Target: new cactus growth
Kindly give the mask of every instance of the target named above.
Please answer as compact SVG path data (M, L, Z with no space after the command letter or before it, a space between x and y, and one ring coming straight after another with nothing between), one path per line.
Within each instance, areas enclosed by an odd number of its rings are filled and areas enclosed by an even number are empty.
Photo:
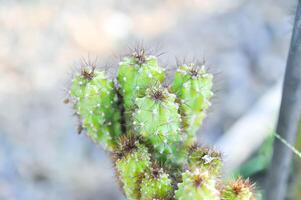
M173 188L172 185L172 181L168 174L164 172L162 168L158 168L158 166L156 166L150 170L152 171L150 172L145 174L145 176L142 181L141 184L141 191L140 189L141 195L141 199L149 200L158 199L170 199L171 197L172 192Z
M128 199L139 199L141 195L140 194L141 179L145 172L149 170L150 168L150 156L146 147L144 145L134 142L137 143L130 147L125 147L129 149L125 149L122 151L129 151L124 155L120 158L116 159L116 163L115 164L119 175L122 182L124 191Z
M120 126L120 115L119 110L117 106L117 96L115 90L113 81L106 78L105 73L96 71L93 66L86 66L82 68L81 73L75 75L72 85L70 93L74 100L74 105L76 112L79 116L82 121L83 128L87 129L87 134L95 141L101 143L109 149L113 149L116 144L118 137L121 133Z
M255 198L252 192L254 185L248 180L244 180L240 178L235 181L230 182L223 190L222 193L222 198L225 200L255 200Z
M219 200L220 198L220 193L216 186L217 184L217 179L213 176L211 175L209 171L203 169L197 168L196 169L183 173L182 178L182 183L178 183L178 189L175 193L175 199L180 200L200 199L201 200Z
M190 149L188 156L188 165L190 169L203 169L210 172L211 174L215 176L219 175L221 168L221 155L220 153L209 148L203 147L198 147L197 145L193 145Z
M117 79L110 80L104 72L96 70L94 66L84 65L79 73L74 76L70 92L71 99L75 110L87 135L94 141L102 145L112 154L115 170L122 189L126 197L131 200L175 199L182 200L190 199L209 200L253 200L254 196L248 182L240 179L221 187L222 183L219 179L221 166L221 154L209 148L201 147L195 144L196 138L196 132L205 117L210 104L210 100L213 94L212 89L213 76L206 71L204 64L200 66L196 64L184 64L178 67L172 84L168 88L162 85L165 79L165 70L159 66L156 56L146 55L143 48L122 59L119 65Z

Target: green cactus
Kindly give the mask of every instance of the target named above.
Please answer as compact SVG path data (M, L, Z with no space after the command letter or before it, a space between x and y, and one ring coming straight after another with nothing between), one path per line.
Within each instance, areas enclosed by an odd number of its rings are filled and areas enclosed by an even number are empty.
M191 145L195 140L195 134L197 130L201 124L206 115L206 111L211 104L209 99L213 96L212 87L212 82L213 78L212 74L207 73L203 64L201 67L194 64L187 65L183 65L179 67L175 75L175 77L171 87L172 92L178 96L178 101L180 104L180 112L182 116L182 124L187 134L186 144Z
M225 200L255 200L255 197L252 191L254 186L249 180L244 180L241 178L239 178L235 181L233 181L226 185L222 192L222 199Z
M210 105L210 100L212 96L212 86L213 76L206 71L204 65L200 66L193 64L186 64L179 66L171 86L167 87L162 86L165 76L164 69L158 66L157 58L155 56L145 55L143 48L126 57L120 63L116 82L107 78L103 71L98 71L92 66L87 65L83 66L81 72L75 75L73 79L70 94L75 110L81 121L82 126L92 140L104 146L113 156L114 165L119 182L126 197L131 200L174 199L184 200L192 199L201 200L205 199L216 200L220 199L229 200L254 200L253 193L246 181L240 179L235 182L225 185L219 180L221 168L221 154L209 148L201 147L195 144L196 138L196 132L203 120Z
M220 198L220 193L216 186L217 185L217 181L216 177L212 176L209 172L208 170L204 170L199 168L197 168L192 171L188 171L184 172L182 177L183 181L183 182L178 184L178 189L175 193L175 199L180 200L200 199L201 200L219 200Z
M210 172L212 176L218 176L221 170L222 163L221 158L221 154L218 152L213 150L213 149L202 147L198 147L197 145L193 145L190 149L190 151L188 157L188 165L191 170L196 169L203 169Z
M75 75L72 85L70 93L74 100L74 106L76 110L82 121L83 128L87 129L87 133L91 138L93 140L102 144L109 149L113 149L114 145L115 145L118 138L121 133L120 124L120 113L117 104L117 98L113 81L107 79L103 72L96 72L94 67L87 66L83 66L81 73Z
M133 115L134 120L133 123L137 133L142 135L145 139L149 141L153 147L155 151L155 157L159 159L167 160L167 158L175 160L179 159L177 152L178 150L177 148L182 140L180 133L180 116L178 113L178 105L175 101L176 96L168 92L167 89L160 86L153 86L147 89L145 96L140 98L136 98L135 105L136 103L137 108Z
M127 126L131 127L130 120L131 122L131 114L135 106L135 102L136 98L144 96L147 89L151 86L156 83L162 83L165 78L164 69L158 66L157 58L153 56L149 56L145 55L144 50L142 49L133 53L132 56L126 57L119 63L119 67L117 79L120 86L120 92L123 98L124 105L126 118Z
M150 156L147 149L144 145L138 144L136 144L134 148L129 151L125 156L121 158L116 160L116 166L117 170L122 182L124 191L128 199L139 199L140 197L140 188L142 176L150 167Z
M164 173L163 169L156 166L157 167L152 168L152 170L150 173L146 173L146 174L141 183L141 190L140 188L141 195L141 199L143 200L164 199L170 199L173 190L172 181L168 174Z

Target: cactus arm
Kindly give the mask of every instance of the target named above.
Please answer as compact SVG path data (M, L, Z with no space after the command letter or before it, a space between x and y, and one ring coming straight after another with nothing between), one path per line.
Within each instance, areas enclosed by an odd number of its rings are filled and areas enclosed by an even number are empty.
M88 136L94 141L103 144L106 148L111 150L116 144L115 139L121 134L119 121L120 115L119 111L116 104L116 95L113 82L105 77L104 72L93 72L93 77L90 79L85 78L84 76L80 74L76 75L73 81L71 89L71 95L75 100L74 107L79 116L82 121L83 126L87 131Z
M125 157L121 158L116 161L116 167L122 183L123 183L123 189L126 195L129 200L136 200L140 198L140 194L141 178L144 173L150 168L150 156L145 146L138 144L134 150L128 153Z
M206 111L209 107L211 105L210 100L213 94L212 91L212 81L213 77L211 74L207 73L204 67L199 67L192 64L188 65L184 65L179 67L175 75L174 80L171 86L171 91L176 94L179 100L180 104L180 110L182 117L182 123L184 128L187 133L187 145L190 145L194 142L195 134L197 130L201 124L206 115Z
M134 121L133 123L136 129L138 134L142 135L145 139L151 143L155 150L155 157L160 158L166 159L168 157L174 159L176 162L177 158L171 157L176 155L175 152L178 151L177 146L182 140L180 133L180 117L178 113L178 105L175 101L175 95L171 94L164 88L160 86L155 86L147 90L146 96L136 99L137 108L133 115L134 117Z
M199 169L195 169L194 171L187 171L183 173L183 182L178 184L178 189L175 193L175 199L178 200L191 200L193 199L198 200L219 200L220 198L220 194L218 190L216 188L216 178L210 175L208 171L203 170Z
M238 178L238 179L227 184L223 190L222 191L222 199L225 200L255 200L255 197L252 191L254 186L249 180L244 180L240 178Z
M141 200L166 199L170 199L171 194L173 189L171 180L168 174L167 174L162 171L159 171L157 175L151 174L150 176L148 173L142 181L141 186Z
M190 151L188 155L188 165L191 170L199 168L205 170L209 171L211 175L216 176L220 175L222 164L221 154L209 148L201 147L191 147Z
M145 59L143 63L139 64L135 56L129 57L124 58L124 60L120 62L119 66L118 77L118 81L120 85L121 93L124 98L124 105L127 112L132 109L135 103L135 99L138 97L144 96L146 89L152 85L157 82L161 83L165 78L165 74L163 68L159 68L156 57L152 56L147 56L143 55Z

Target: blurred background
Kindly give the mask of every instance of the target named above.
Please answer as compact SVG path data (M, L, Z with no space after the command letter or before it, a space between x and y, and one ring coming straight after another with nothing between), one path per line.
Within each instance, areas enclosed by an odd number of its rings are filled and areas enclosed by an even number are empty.
M52 200L56 199L73 200L113 200L124 199L116 183L111 161L107 153L95 145L83 134L77 135L77 121L70 106L63 104L71 77L75 67L79 66L81 57L98 58L100 67L106 65L113 69L117 66L120 56L129 52L135 45L143 43L146 49L160 56L161 66L173 68L178 61L198 59L202 61L204 57L210 70L215 76L215 95L211 109L199 135L199 141L210 145L223 152L225 161L224 178L242 175L257 182L258 193L262 192L266 166L270 159L272 150L273 130L280 102L281 86L291 34L296 2L292 0L165 0L103 0L99 1L93 0L50 0L25 0L15 1L0 0L0 200ZM291 177L289 199L301 199L295 188L301 188L301 184ZM300 161L296 159L294 169L301 172Z

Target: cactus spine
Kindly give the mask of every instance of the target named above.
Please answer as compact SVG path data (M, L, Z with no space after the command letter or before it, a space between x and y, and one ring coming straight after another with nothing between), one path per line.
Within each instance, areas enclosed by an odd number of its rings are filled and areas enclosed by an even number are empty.
M206 115L212 95L212 84L213 76L207 72L204 65L186 64L179 66L175 74L174 80L169 88L162 85L165 78L165 70L159 66L156 56L145 55L145 50L141 49L124 58L120 63L116 82L106 77L103 71L97 71L94 66L84 65L80 72L74 76L70 93L75 110L88 136L94 141L103 145L108 151L112 152L116 173L125 196L130 200L175 199L182 200L191 199L253 200L254 196L247 182L240 179L221 187L222 182L218 179L221 167L221 154L211 149L202 147L195 144L196 132Z

